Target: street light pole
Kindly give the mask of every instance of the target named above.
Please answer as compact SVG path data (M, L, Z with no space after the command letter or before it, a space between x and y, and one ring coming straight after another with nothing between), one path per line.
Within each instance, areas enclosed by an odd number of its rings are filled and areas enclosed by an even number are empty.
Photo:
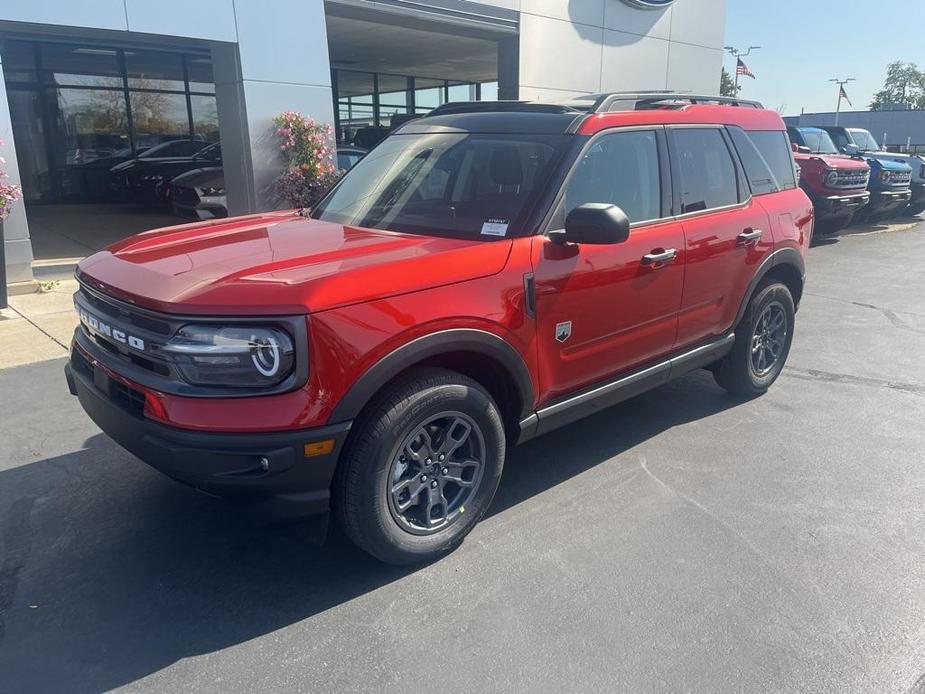
M842 99L844 85L855 80L855 78L848 78L841 80L837 78L834 78L829 81L838 84L837 106L836 109L834 125L836 126L839 124L840 110L840 106Z
M739 86L738 61L739 57L746 57L754 50L760 49L762 46L750 46L746 49L741 49L731 46L725 46L724 49L737 59L736 68L734 71L735 75L735 81L734 79L736 94L738 94Z

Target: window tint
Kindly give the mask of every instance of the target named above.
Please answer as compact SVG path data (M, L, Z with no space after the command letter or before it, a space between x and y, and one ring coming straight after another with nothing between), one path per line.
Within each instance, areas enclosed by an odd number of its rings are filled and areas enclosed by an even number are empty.
M781 189L791 189L796 187L795 166L788 138L783 131L751 131L749 135L769 166Z
M729 131L736 149L740 156L753 195L760 195L779 191L777 183L767 163L754 144L744 131L736 127L731 127Z
M624 211L631 222L639 222L661 218L661 200L658 151L655 132L650 131L633 131L606 135L596 140L578 164L565 192L564 203L564 214L585 203L613 203Z
M835 130L830 130L828 131L839 150L842 152L847 145L852 144L847 137L843 131Z
M729 150L719 129L696 128L690 129L685 128L673 130L675 151L680 171L681 209L682 214L733 205L739 202L736 170Z

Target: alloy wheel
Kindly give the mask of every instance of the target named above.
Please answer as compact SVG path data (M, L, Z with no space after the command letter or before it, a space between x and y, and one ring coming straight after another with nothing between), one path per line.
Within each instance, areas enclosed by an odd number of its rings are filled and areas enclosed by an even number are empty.
M414 428L401 444L391 464L387 480L387 493L389 509L393 519L405 531L418 535L429 535L444 529L465 513L465 505L477 491L483 476L486 449L483 435L476 423L467 415L461 412L449 411L433 416Z
M760 377L767 375L776 367L784 352L788 335L788 326L787 315L782 304L775 301L766 306L756 323L751 342L751 365L756 375Z

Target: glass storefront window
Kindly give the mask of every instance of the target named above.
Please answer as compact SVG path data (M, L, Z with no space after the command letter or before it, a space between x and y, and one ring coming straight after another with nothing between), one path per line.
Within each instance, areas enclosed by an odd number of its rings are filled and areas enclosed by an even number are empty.
M441 80L421 78L415 78L415 109L417 114L423 114L440 105L445 104L445 82Z
M114 151L127 146L129 141L127 115L123 91L116 90L59 88L50 92L57 110L58 125L53 138L56 148L52 158L58 163L65 165L79 165L112 155Z
M451 83L448 88L449 96L448 102L456 102L475 101L474 89L473 86L467 83L463 83L453 84Z
M212 96L190 95L193 123L193 134L195 139L200 139L210 142L219 142L219 128L216 99Z
M184 138L189 138L190 130L185 94L134 91L130 95L133 121L135 132L135 144L137 148L149 148L162 142Z
M498 101L498 82L486 82L481 84L481 90L480 101Z
M125 62L129 88L183 91L185 87L182 55L173 53L146 51L126 50L125 55Z
M191 92L215 93L212 62L209 57L187 57L187 72L189 83L189 88Z
M43 44L41 51L41 63L47 83L65 86L80 86L121 88L123 84L117 50L113 49L56 44Z

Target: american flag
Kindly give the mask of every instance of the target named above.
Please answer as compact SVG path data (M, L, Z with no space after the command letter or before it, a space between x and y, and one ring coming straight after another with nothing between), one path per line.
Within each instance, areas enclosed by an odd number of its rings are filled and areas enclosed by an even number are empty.
M741 58L737 58L736 74L742 76L747 76L756 79L755 75L748 69L746 65Z
M840 91L839 98L844 100L848 102L849 106L853 106L853 105L848 96L845 90L843 85L841 86L840 87Z

